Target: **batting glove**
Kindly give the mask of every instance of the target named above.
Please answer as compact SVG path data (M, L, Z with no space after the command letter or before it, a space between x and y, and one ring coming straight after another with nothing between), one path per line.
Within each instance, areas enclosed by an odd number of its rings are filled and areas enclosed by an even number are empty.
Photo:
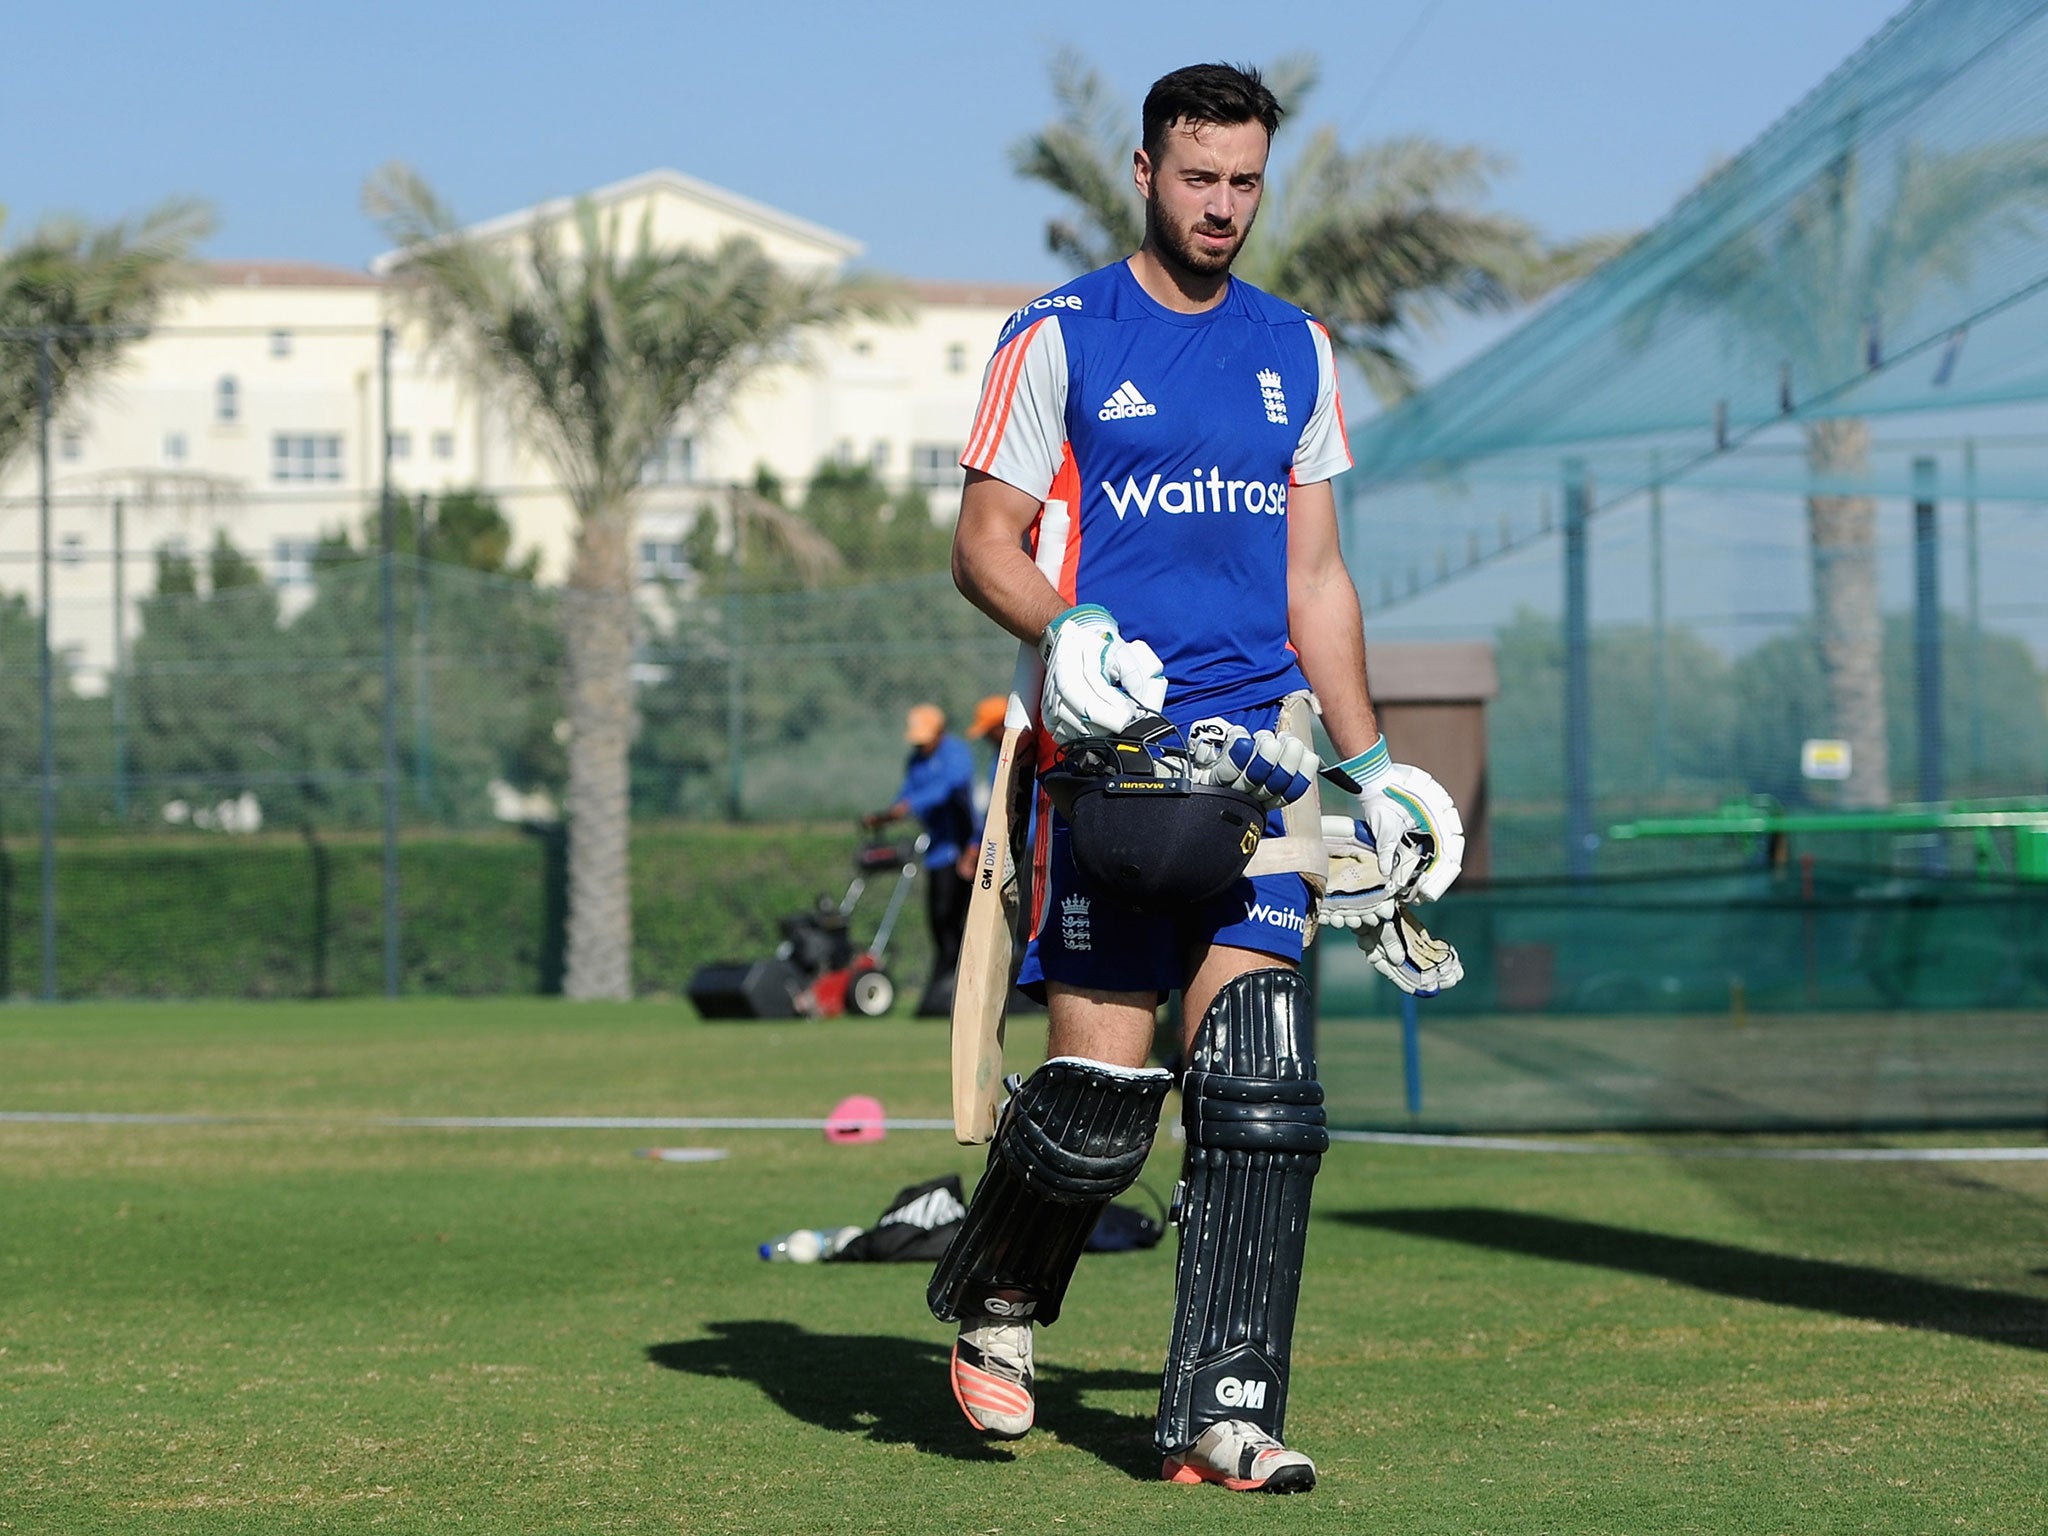
M1041 702L1043 723L1062 746L1083 737L1119 735L1140 718L1160 713L1168 685L1159 658L1145 642L1123 640L1113 617L1100 605L1090 604L1069 609L1051 622L1039 643L1047 670Z
M1217 716L1197 722L1187 732L1192 779L1248 792L1268 811L1294 802L1307 792L1318 769L1318 758L1305 742L1286 734L1264 729L1256 733Z
M1465 973L1454 947L1425 931L1406 907L1397 905L1391 918L1359 928L1356 940L1374 968L1404 992L1423 998L1433 997L1458 983Z

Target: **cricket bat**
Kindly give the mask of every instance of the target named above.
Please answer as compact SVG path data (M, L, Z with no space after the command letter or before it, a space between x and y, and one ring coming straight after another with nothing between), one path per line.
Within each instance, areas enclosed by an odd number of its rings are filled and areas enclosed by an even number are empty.
M1042 682L1042 663L1034 644L1021 644L964 926L952 1013L952 1095L956 1141L966 1145L987 1143L994 1133L1002 1081L1005 1011L1015 972L1017 934L1031 907L1030 876L1024 844L1036 774L1034 721ZM1042 512L1034 561L1041 573L1057 587L1070 531L1070 514L1064 501L1047 501Z

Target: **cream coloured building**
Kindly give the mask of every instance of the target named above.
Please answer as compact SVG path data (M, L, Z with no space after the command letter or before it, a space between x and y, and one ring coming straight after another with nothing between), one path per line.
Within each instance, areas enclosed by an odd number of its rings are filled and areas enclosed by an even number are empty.
M364 273L290 260L212 262L208 281L133 348L118 373L63 409L50 437L54 643L78 664L80 685L91 689L112 659L117 611L132 635L134 602L153 587L155 551L171 546L201 557L221 531L263 567L291 605L309 588L311 550L323 532L345 527L360 540L380 486L381 334L391 324L396 340L390 364L391 477L402 493L477 486L496 494L514 525L518 550L538 550L544 580L566 570L574 514L499 404L427 350L382 277L389 256ZM797 495L820 460L869 464L891 487L924 487L938 518L956 509L957 457L974 411L983 366L1003 319L1035 293L1019 286L909 282L910 315L897 323L864 323L809 341L803 355L760 372L708 420L683 420L646 467L640 550L645 577L682 575L682 540L699 513L765 465ZM646 218L659 243L701 247L739 233L794 270L842 271L861 254L857 241L665 169L600 189L589 196L630 231ZM34 593L38 530L36 455L27 452L0 479L0 586ZM565 219L574 205L563 199L471 227L478 237L520 241L537 222Z

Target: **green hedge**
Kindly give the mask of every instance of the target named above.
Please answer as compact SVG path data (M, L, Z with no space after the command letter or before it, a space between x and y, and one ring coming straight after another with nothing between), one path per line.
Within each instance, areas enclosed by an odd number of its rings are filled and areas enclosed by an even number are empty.
M383 986L382 855L378 839L366 835L225 837L194 835L65 838L57 844L58 992L63 997L296 997L377 994ZM643 995L680 994L700 963L765 956L777 943L776 919L846 890L855 838L844 826L655 824L636 827L633 842L636 987ZM400 844L401 981L407 993L503 996L559 989L560 883L544 839L514 831L407 834ZM40 861L34 841L15 836L0 842L0 995L29 998L41 990ZM920 898L905 913L889 956L900 980L919 983L929 956ZM882 914L889 882L872 887L853 921L856 939L864 943Z

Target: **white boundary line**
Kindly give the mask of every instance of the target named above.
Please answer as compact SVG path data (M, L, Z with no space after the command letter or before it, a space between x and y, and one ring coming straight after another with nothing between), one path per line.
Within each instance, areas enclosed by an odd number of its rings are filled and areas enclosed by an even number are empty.
M0 1111L0 1124L253 1125L317 1124L363 1128L527 1129L790 1130L823 1130L829 1122L821 1118L572 1116L368 1116L364 1117L262 1114L208 1114ZM883 1122L889 1131L952 1129L952 1120L891 1118Z
M1332 1130L1332 1141L1469 1150L1558 1154L1639 1155L1738 1160L1841 1162L1963 1162L2048 1161L2048 1147L1796 1148L1683 1147L1664 1144L1635 1145L1514 1138Z
M381 1116L369 1117L49 1111L0 1111L0 1124L70 1124L190 1126L315 1124L374 1129L581 1130L824 1130L824 1118L779 1117L493 1116ZM2048 1161L2048 1147L1792 1148L1699 1147L1417 1133L1331 1130L1332 1142L1457 1150L1582 1155L1623 1155L1736 1160L1832 1162L2005 1162ZM896 1131L951 1130L951 1119L889 1118L885 1129Z

